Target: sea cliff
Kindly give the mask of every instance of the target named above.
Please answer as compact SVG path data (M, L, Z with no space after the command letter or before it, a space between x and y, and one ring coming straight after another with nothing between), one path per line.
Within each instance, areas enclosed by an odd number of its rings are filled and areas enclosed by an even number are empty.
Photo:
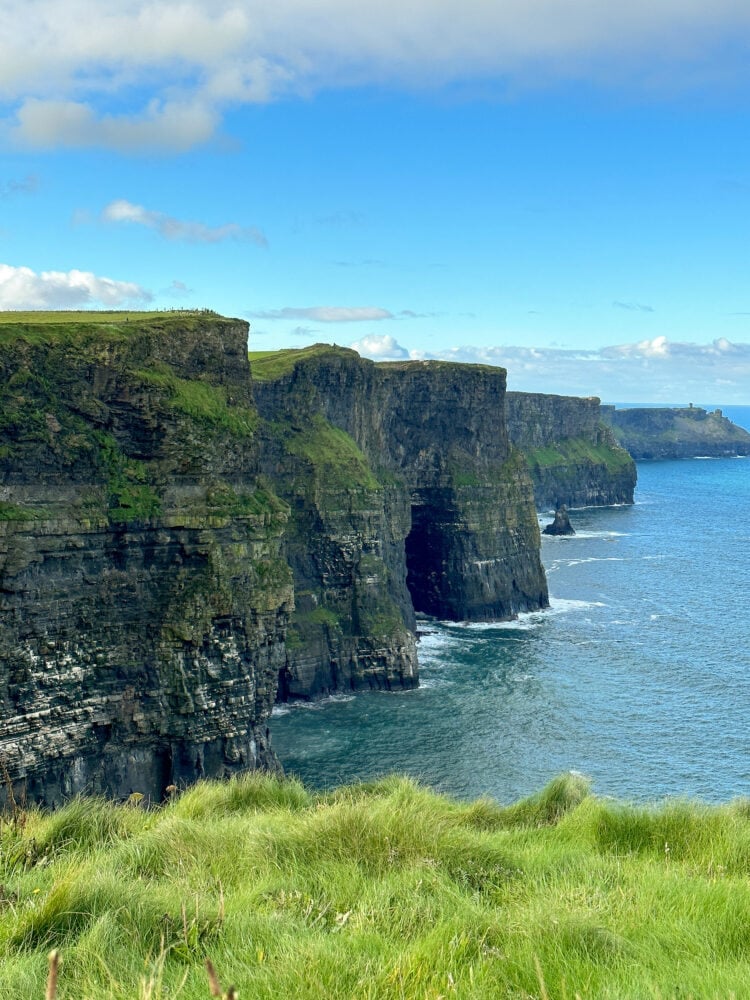
M548 603L531 484L525 464L508 439L504 417L505 373L501 369L436 363L377 366L348 351L323 347L253 359L254 381L247 357L247 324L209 314L66 318L64 314L45 322L0 324L0 758L4 792L53 805L82 790L125 798L135 791L159 799L169 786L254 768L277 768L266 725L274 700L343 688L413 686L418 682L414 610L456 619L506 618Z
M509 392L507 396L507 421L510 440L525 456L534 485L535 502L540 509L566 507L596 506L633 503L637 474L634 460L616 439L610 426L604 422L599 398L594 397L584 398L535 393Z
M732 422L718 409L712 412L692 405L678 408L646 407L617 409L613 406L602 407L602 413L618 441L636 460L739 456L750 455L750 433Z
M504 421L505 371L497 368L436 362L374 364L345 349L317 345L305 351L251 356L255 398L272 442L266 452L271 464L265 467L293 511L288 552L298 593L306 596L292 620L292 635L304 635L305 643L289 649L289 668L282 679L281 694L307 695L337 687L373 683L384 671L368 671L369 643L380 637L375 655L384 664L393 658L381 637L397 638L396 675L403 682L406 645L397 623L413 628L415 610L451 620L497 620L547 605L547 586L538 553L539 536L530 481L522 458L509 442ZM332 461L350 465L326 472L316 490L294 500L304 463L325 452ZM343 549L334 523L343 508L348 518ZM343 582L338 596L330 585L336 578ZM327 551L325 560L316 551L322 546Z

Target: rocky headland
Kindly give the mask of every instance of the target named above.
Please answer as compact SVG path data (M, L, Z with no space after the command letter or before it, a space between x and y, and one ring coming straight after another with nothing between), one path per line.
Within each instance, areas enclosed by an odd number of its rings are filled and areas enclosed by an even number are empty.
M463 620L507 618L548 604L532 487L524 458L509 440L505 419L505 373L502 369L435 362L376 365L349 351L322 346L247 359L247 324L209 314L68 318L63 315L33 322L4 322L0 327L0 757L4 794L53 805L82 790L124 798L135 791L159 799L169 786L276 764L266 724L275 698L308 697L340 688L413 686L418 682L414 611Z
M750 433L725 417L719 409L712 411L692 406L675 408L647 407L617 409L613 406L602 406L602 416L611 427L616 439L637 460L741 456L750 455Z
M633 503L637 475L634 459L616 439L611 427L602 419L605 408L596 397L584 398L534 393L508 392L506 398L509 440L524 454L533 481L535 501L539 509L556 509L562 505L569 507L596 506Z

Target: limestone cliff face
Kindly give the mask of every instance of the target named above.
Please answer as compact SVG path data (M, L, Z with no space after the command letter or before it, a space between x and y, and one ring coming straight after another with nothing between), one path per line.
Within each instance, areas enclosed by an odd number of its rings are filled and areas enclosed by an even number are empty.
M377 366L350 351L322 348L273 355L254 363L259 378L253 382L246 352L247 325L210 314L98 320L0 325L0 783L0 797L8 795L8 777L16 793L50 805L84 790L123 798L136 791L158 800L169 786L249 768L276 768L266 725L275 698L307 697L341 688L414 686L417 682L415 610L453 619L507 618L548 603L532 491L525 462L509 443L504 420L505 373L499 369L436 363Z
M699 407L690 406L681 408L647 408L618 409L603 406L603 415L620 444L637 460L660 459L679 459L703 456L717 457L750 455L750 433L728 420L720 410L709 412Z
M246 324L206 318L199 322L166 320L79 330L73 324L0 333L1 408L0 425L0 760L16 787L33 800L54 803L81 790L124 796L136 791L159 799L168 785L247 768L276 766L265 731L283 661L285 629L293 598L290 573L278 550L288 511L258 477L258 446L246 358Z
M610 427L603 422L600 401L596 398L583 398L531 393L512 392L507 394L508 433L513 444L522 451L527 461L534 485L535 502L540 509L551 508L607 505L633 502L636 474L635 462L617 442Z
M528 476L522 460L509 444L504 419L505 372L500 369L433 362L379 365L363 360L353 351L322 347L254 361L256 403L279 443L268 474L285 478L282 496L291 504L296 537L317 539L312 551L306 544L286 548L298 590L308 603L299 603L291 629L307 636L298 652L290 645L288 671L280 694L307 694L336 686L372 683L375 675L365 666L371 645L357 637L356 620L399 638L398 668L387 682L408 683L408 647L395 627L399 619L412 627L414 610L454 620L483 620L508 617L547 605L547 587L538 552L539 533ZM315 454L329 458L329 466L313 495L299 486L305 475L303 460ZM311 639L328 651L335 669L314 677L308 651ZM345 549L332 542L331 517L340 518L343 495L347 495L348 543ZM351 610L331 592L331 581L347 581L340 593L355 594L363 603ZM347 664L359 663L359 675Z

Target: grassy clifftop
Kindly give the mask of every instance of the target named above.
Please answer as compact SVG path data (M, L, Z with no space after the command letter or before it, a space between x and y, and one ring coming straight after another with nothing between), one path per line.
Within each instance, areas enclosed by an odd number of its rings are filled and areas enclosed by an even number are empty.
M63 954L57 997L206 998L209 994L204 959L210 957L224 986L234 982L241 996L259 998L551 998L738 997L745 994L750 946L750 807L745 800L718 808L676 801L656 808L628 806L592 797L580 776L563 776L529 799L504 808L488 800L459 804L399 777L314 795L295 782L254 775L222 784L200 783L156 812L81 799L52 814L18 812L0 824L0 996L43 997L48 950L55 947Z

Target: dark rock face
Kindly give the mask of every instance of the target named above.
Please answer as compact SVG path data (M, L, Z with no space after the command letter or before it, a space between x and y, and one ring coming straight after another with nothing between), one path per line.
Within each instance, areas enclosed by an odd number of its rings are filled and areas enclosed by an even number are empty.
M268 475L285 469L281 494L292 505L293 537L317 538L327 557L288 543L288 558L294 570L297 594L305 594L310 605L298 604L291 631L304 633L306 641L298 650L290 646L288 670L279 695L310 695L336 687L377 683L388 650L378 651L379 671L368 671L369 644L353 624L358 620L399 639L396 669L384 674L387 684L411 682L406 655L411 648L395 627L399 620L413 629L414 610L453 620L484 620L509 617L548 605L547 586L538 553L539 535L528 476L521 458L509 445L504 420L505 373L502 369L431 362L377 365L359 358L353 351L320 347L293 357L285 370L265 372L261 361L256 363L255 399L261 413L276 429L277 445ZM323 438L334 433L350 443L339 451L340 470L332 469L316 487L313 506L292 496L300 481L305 437L308 451L323 451ZM347 546L342 550L332 526L344 505L347 513ZM316 675L307 653L312 642L328 654L331 669L325 670L325 655L315 657ZM337 575L348 581L337 598L330 585ZM355 607L343 596L353 594L360 603ZM279 423L286 423L279 449ZM315 443L310 442L310 428L317 428ZM344 474L344 456L348 456L349 472Z
M565 505L562 505L556 510L553 522L545 526L543 530L543 534L555 536L570 536L576 534L573 528Z
M306 697L341 688L414 686L418 681L414 609L454 619L506 618L547 605L547 587L539 556L539 532L526 464L508 441L504 418L505 373L499 369L437 363L376 366L349 351L316 348L254 385L246 355L247 324L214 316L180 316L96 325L96 320L0 330L0 763L18 796L52 805L81 791L123 798L136 791L158 800L168 786L256 767L277 768L266 725L275 697Z
M19 794L50 805L83 790L121 797L135 791L159 799L168 785L255 767L276 767L265 729L285 655L284 637L293 599L291 575L279 552L288 511L258 480L258 450L245 352L247 325L218 319L145 324L133 333L108 329L79 335L71 326L18 337L2 344L0 562L0 758Z
M610 428L602 419L603 408L597 398L580 398L553 395L511 392L507 394L508 434L514 445L521 450L526 458L534 485L535 501L539 509L556 508L562 504L572 507L633 503L636 475L635 463L625 449L618 444Z
M636 460L693 458L701 456L718 457L750 455L750 433L728 420L720 410L709 412L702 408L690 406L682 408L646 408L618 409L614 407L602 407L603 417L611 426L617 440Z

